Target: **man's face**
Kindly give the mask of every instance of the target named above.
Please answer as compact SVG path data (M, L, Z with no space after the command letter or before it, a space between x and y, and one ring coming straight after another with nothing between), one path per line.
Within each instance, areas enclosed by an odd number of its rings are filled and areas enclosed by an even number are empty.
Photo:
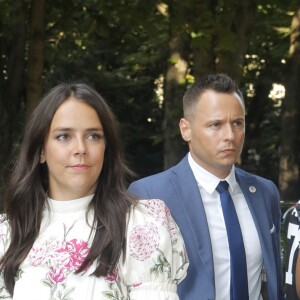
M229 173L233 164L236 162L242 150L245 134L245 111L239 96L235 93L230 94L218 93L212 90L208 90L202 94L191 115L188 119L182 118L179 125L183 139L188 142L190 151L193 158L199 165L211 173L220 178L225 178Z

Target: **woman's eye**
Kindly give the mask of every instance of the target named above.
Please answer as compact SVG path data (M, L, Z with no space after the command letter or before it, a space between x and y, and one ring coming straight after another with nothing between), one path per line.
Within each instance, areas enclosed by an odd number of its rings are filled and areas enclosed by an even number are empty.
M64 141L68 139L69 139L69 135L65 134L60 134L62 135L57 136L57 140Z
M88 136L88 139L93 140L99 140L103 137L99 134L92 134Z

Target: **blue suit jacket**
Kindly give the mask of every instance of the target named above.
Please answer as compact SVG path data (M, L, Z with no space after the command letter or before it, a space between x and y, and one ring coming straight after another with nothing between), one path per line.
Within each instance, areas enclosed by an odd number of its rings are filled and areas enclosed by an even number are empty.
M162 199L168 206L174 219L179 226L185 242L190 262L187 276L179 286L178 291L180 299L185 300L210 300L215 299L214 270L213 263L212 249L208 226L203 204L197 183L190 167L186 156L179 164L161 173L134 182L129 186L129 191L141 198L148 199L154 198ZM245 197L256 226L260 241L262 251L264 268L267 276L267 283L268 299L272 300L283 299L282 284L282 276L280 244L280 207L279 194L277 189L273 182L257 176L252 175L240 169L236 168L236 177ZM249 186L255 187L256 191L249 192Z

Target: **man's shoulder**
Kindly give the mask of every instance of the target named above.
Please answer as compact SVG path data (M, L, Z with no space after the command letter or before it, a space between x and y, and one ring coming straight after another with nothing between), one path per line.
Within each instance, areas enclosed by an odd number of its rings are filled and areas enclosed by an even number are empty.
M243 191L250 190L250 186L254 187L262 193L267 199L271 198L272 199L276 199L276 204L280 198L279 190L278 189L275 183L271 180L266 178L246 171L238 168L236 168L236 176L237 180Z
M274 184L271 180L256 174L251 173L240 168L236 167L235 169L236 173L237 176L241 178L246 178L250 180L253 180L259 183L266 184Z
M165 170L155 174L144 177L133 182L143 183L147 182L147 183L151 182L155 182L159 181L160 182L164 180L166 180L171 176L175 174L177 174L182 171L182 169L188 166L187 157L184 157L179 163Z
M158 182L156 181L161 182L163 180L167 179L172 171L172 170L174 167L171 168L161 172L138 179L133 182L134 183L143 183Z

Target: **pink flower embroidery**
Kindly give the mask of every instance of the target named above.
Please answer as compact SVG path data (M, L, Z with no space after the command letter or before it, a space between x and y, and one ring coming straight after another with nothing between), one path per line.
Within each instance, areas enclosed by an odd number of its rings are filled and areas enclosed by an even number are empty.
M55 238L54 238L47 240L40 244L34 245L30 252L28 256L29 261L31 265L36 266L43 264L50 260L55 259L57 255L57 251L61 245Z
M143 225L137 226L132 229L129 239L129 252L131 256L138 260L143 261L149 258L159 245L159 240L160 238L158 232L158 228L152 223L146 223Z
M104 279L106 279L104 280L110 283L114 283L118 281L119 277L118 270L119 269L115 268L112 273L108 274Z
M89 253L89 249L88 244L84 241L78 241L74 238L73 240L66 242L61 249L58 250L59 253L61 253L60 262L70 271L76 271L81 265L85 258L88 254Z
M171 215L170 211L167 206L166 206L162 200L154 199L156 200L151 200L146 202L146 207L149 214L155 218L155 220L165 227L168 231L171 237L172 237L177 234L177 229L176 224L173 219Z
M51 271L47 273L47 279L53 284L63 283L66 279L66 275L62 269L51 267L50 270Z
M143 284L141 283L136 283L132 284L133 287L137 287Z

